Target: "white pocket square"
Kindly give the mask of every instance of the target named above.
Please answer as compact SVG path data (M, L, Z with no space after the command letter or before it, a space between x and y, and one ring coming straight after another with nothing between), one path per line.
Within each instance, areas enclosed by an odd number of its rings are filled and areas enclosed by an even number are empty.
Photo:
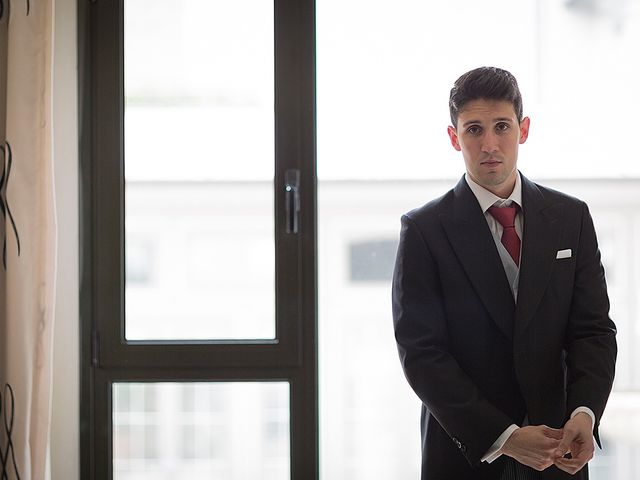
M556 259L560 259L569 258L571 257L572 253L571 249L563 249L565 250L560 250L557 252Z

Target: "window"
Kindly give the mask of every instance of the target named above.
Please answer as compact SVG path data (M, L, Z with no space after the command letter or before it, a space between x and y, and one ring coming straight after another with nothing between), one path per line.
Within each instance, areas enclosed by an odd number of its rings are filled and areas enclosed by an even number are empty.
M166 383L114 383L113 448L114 479L161 478L266 478L276 480L290 478L289 465L289 385L285 382L228 382Z
M213 477L282 479L318 477L315 270L314 19L313 2L213 1L124 0L117 2L88 2L79 4L82 24L81 82L84 119L82 140L82 316L83 324L82 479L195 478Z
M352 282L386 281L387 282L391 279L395 260L395 255L397 248L397 240L379 240L375 241L364 241L354 242L349 246L350 254L350 278Z
M639 253L640 163L632 146L635 105L640 104L640 58L637 54L640 30L640 2L631 0L553 1L423 2L408 0L386 3L325 0L317 3L319 339L321 471L323 480L420 478L419 401L403 377L392 334L390 280L377 270L381 256L373 256L373 242L399 238L400 215L446 193L465 171L461 157L451 147L445 130L450 121L447 102L450 86L461 73L482 65L499 65L513 72L521 84L525 113L532 118L530 137L520 149L519 167L527 177L587 200L598 232L619 346L615 386L600 429L604 447L591 463L591 478L630 480L640 477L638 430L628 427L640 417L640 297L640 258ZM491 18L491 28L482 20Z
M634 248L640 237L639 165L627 141L638 99L640 10L636 1L557 1L427 3L405 0L393 3L323 1L227 2L148 0L83 3L83 209L83 479L231 475L244 448L260 450L260 465L270 478L381 480L419 476L419 404L402 375L393 338L389 285L401 214L447 191L462 172L462 163L446 139L448 89L459 73L482 64L504 65L519 78L527 112L533 119L531 136L520 152L520 168L531 178L587 200L599 234L619 343L618 374L601 432L605 448L592 462L592 478L637 478L638 438L627 426L640 418L639 296L640 258ZM230 430L247 431L238 412L251 410L251 444L227 442ZM316 169L314 86L318 73L318 164ZM476 21L490 11L496 29ZM314 40L316 15L318 20L317 72Z

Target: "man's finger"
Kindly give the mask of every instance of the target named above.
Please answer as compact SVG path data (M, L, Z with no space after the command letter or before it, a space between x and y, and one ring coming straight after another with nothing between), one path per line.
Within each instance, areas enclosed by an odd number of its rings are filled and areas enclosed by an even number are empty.
M582 468L587 462L581 459L574 459L558 458L554 463L558 468L570 474L574 474Z
M565 429L563 436L557 448L554 453L555 458L562 458L566 454L571 451L571 443L575 440L577 436L577 432L569 431Z
M579 450L572 450L571 459L578 462L582 461L585 464L593 458L594 454L594 449L587 446L582 446Z
M570 440L565 439L564 438L558 446L555 452L555 457L560 458L565 457L563 456L569 452L570 452Z

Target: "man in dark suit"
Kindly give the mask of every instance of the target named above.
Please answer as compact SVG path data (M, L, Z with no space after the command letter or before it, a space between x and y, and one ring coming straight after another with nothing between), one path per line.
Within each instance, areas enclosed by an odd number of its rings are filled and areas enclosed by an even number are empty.
M422 480L535 479L589 478L586 464L594 454L594 439L599 443L598 428L613 382L616 352L615 326L609 317L609 301L594 228L586 203L531 182L517 171L518 146L527 140L530 120L522 115L522 101L515 77L502 69L485 67L468 72L457 80L450 94L451 127L447 128L452 146L462 153L467 173L449 193L403 216L393 284L393 314L396 339L405 375L422 402Z

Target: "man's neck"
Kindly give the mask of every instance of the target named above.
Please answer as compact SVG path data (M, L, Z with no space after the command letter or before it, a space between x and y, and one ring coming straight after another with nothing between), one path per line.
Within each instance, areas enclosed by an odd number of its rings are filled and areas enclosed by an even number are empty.
M516 170L513 175L512 175L504 182L498 185L483 185L478 182L468 171L467 173L467 177L480 187L490 192L498 197L502 199L507 199L513 192L516 184L516 180L518 175L518 171Z
M519 173L517 173L516 179L514 186L509 194L503 197L497 195L486 188L476 183L470 175L466 174L465 179L467 182L483 211L485 211L498 200L510 200L517 203L521 207L523 207L522 200L522 185Z

